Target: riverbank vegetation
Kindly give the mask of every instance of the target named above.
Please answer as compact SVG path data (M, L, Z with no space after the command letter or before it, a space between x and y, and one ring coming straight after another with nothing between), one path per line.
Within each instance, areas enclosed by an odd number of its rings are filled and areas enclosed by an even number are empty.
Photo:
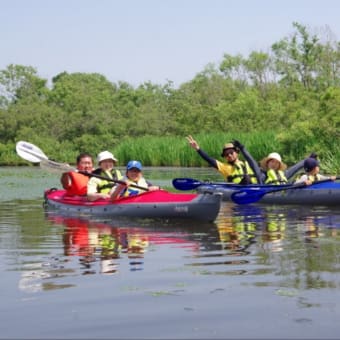
M325 28L317 32L298 23L293 23L293 34L273 43L268 52L254 51L247 56L225 54L218 65L209 64L191 80L175 88L171 81L161 85L148 82L135 87L125 82L112 83L101 74L71 73L63 72L54 77L51 84L39 76L36 69L31 66L11 65L0 71L0 165L28 164L15 154L15 143L20 140L28 141L40 147L49 158L62 162L74 163L76 155L83 150L95 154L106 149L113 152L122 165L130 159L140 159L144 165L165 166L207 166L186 143L185 136L192 134L204 150L218 159L223 145L233 139L239 139L258 161L272 151L280 152L287 163L291 164L307 156L313 151L319 154L323 168L326 172L340 173L339 139L340 135L340 43L334 39L330 30Z

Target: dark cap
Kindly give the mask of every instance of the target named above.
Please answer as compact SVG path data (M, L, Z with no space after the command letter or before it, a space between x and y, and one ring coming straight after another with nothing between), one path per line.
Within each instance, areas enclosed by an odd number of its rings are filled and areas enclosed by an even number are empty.
M317 166L319 166L319 162L314 158L307 158L304 162L304 169L306 172L310 172L311 171Z

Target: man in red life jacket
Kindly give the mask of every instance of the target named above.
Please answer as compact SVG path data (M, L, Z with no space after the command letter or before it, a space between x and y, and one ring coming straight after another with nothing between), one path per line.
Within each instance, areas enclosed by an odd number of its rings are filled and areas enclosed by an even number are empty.
M87 191L87 185L89 177L74 171L63 173L61 179L61 183L63 187L67 192L67 194L72 195L86 195ZM77 160L77 170L84 171L90 173L94 171L93 164L93 160L91 155L87 153L82 153L77 156L76 162Z

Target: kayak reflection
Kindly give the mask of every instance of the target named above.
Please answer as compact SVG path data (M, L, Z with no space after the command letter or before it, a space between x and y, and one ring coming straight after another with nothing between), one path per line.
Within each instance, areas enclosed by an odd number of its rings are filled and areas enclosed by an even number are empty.
M217 222L217 226L223 248L236 255L246 255L250 253L249 249L253 244L258 243L262 244L262 248L271 251L282 251L281 244L285 236L287 221L286 213L277 209L272 209L268 207L251 205L225 205Z
M320 238L324 236L326 228L334 228L334 220L326 213L330 211L303 209L296 207L248 205L232 205L227 203L222 205L221 210L215 224L204 224L193 222L163 223L156 221L138 222L138 220L122 222L111 222L68 217L51 214L47 215L48 220L55 225L64 226L63 237L64 256L69 257L79 257L81 274L113 274L127 270L132 271L139 271L144 269L148 263L152 266L152 262L164 245L182 248L183 252L180 256L182 265L200 274L235 275L243 275L247 273L260 273L261 269L257 269L258 265L270 264L275 259L274 254L284 253L291 245L292 240L298 240L299 244L306 243L312 243L316 245ZM149 251L147 262L145 257Z
M94 274L98 272L105 274L113 274L117 272L119 264L124 257L129 260L130 271L142 270L144 263L144 255L153 245L173 244L188 248L194 251L199 248L199 243L194 240L190 240L190 233L187 233L183 230L179 232L166 230L162 231L153 230L147 227L129 226L115 226L110 223L78 218L49 214L46 218L55 225L62 225L64 228L63 236L64 256L76 256L80 257L80 262L84 268L83 274ZM96 270L96 264L100 262L100 270Z
M322 207L314 207L313 209L303 206L277 206L273 205L269 206L259 205L235 205L223 204L218 220L216 222L222 245L224 249L228 249L234 253L248 254L250 246L256 243L258 247L266 252L277 252L283 250L284 242L287 233L294 234L303 239L306 243L315 242L321 237L326 236L338 236L340 231L340 217L336 208Z

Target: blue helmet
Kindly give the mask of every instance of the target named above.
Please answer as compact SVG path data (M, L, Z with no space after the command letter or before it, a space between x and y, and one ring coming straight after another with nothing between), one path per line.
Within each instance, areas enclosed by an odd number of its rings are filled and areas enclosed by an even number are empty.
M139 170L140 171L142 170L142 166L141 162L134 160L132 160L128 162L127 167L126 169L129 170L133 168L135 168Z

